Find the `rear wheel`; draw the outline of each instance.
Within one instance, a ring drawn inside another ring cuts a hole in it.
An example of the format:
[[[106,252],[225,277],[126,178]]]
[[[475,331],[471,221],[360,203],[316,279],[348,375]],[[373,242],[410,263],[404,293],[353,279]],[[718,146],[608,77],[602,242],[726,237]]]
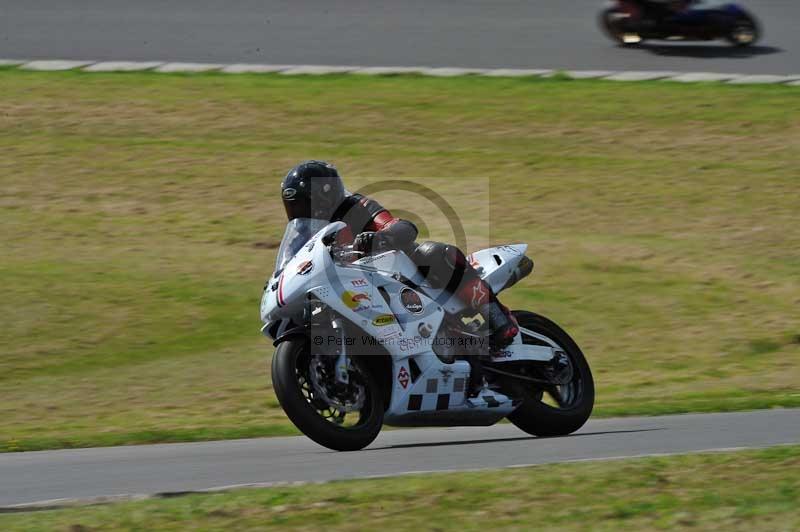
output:
[[[548,345],[561,352],[561,356],[571,373],[571,378],[566,384],[548,386],[532,385],[524,401],[508,418],[516,426],[526,432],[538,436],[558,436],[570,434],[584,425],[592,412],[594,401],[594,384],[590,368],[582,352],[572,338],[556,324],[544,317],[531,312],[521,311],[513,311],[521,329],[523,343],[529,344]]]
[[[735,46],[740,47],[746,47],[754,44],[760,39],[760,29],[758,24],[752,16],[748,15],[742,15],[735,21],[731,30],[726,37],[729,42]]]
[[[336,384],[334,374],[334,361],[330,355],[313,355],[305,337],[297,337],[281,343],[274,354],[272,364],[272,381],[278,400],[290,420],[308,437],[319,444],[334,450],[343,451],[359,450],[370,444],[381,430],[383,418],[383,406],[377,384],[372,374],[355,359],[351,359],[351,366],[348,371],[349,384],[345,385]]]

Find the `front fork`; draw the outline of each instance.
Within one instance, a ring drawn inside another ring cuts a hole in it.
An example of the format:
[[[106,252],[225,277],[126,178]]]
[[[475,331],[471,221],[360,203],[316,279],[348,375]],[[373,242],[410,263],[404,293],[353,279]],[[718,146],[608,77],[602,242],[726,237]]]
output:
[[[345,385],[349,384],[349,372],[350,362],[347,355],[346,344],[346,333],[344,323],[341,317],[337,317],[332,320],[332,328],[339,337],[339,353],[335,365],[335,374],[336,384]]]

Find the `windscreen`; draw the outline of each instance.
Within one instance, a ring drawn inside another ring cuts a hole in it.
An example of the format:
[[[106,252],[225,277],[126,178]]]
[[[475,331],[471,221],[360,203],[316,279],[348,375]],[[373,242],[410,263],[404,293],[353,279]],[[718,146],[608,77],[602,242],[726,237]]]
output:
[[[307,218],[296,218],[287,224],[280,246],[277,257],[275,269],[276,273],[282,270],[285,266],[299,251],[303,245],[307,243],[309,239],[330,222],[326,220]]]

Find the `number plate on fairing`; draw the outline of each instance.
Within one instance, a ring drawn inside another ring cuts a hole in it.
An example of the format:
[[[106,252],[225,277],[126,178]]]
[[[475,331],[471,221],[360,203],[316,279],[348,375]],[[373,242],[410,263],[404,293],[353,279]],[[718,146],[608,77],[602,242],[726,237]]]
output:
[[[527,344],[512,344],[492,356],[492,362],[497,363],[528,361],[550,362],[554,357],[556,351],[553,347]]]

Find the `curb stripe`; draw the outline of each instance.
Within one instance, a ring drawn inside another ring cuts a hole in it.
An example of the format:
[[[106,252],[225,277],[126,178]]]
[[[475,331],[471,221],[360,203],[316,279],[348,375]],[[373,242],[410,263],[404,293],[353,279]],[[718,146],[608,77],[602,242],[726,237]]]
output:
[[[642,71],[580,70],[528,69],[502,68],[491,69],[447,67],[407,66],[372,66],[280,65],[236,63],[226,64],[214,63],[135,61],[48,60],[0,59],[0,66],[27,70],[48,71],[80,70],[86,72],[115,72],[148,71],[164,73],[182,73],[219,72],[228,74],[253,73],[277,73],[283,75],[318,75],[337,74],[360,75],[390,75],[413,74],[430,77],[476,76],[495,77],[544,77],[563,76],[570,79],[601,79],[617,81],[672,81],[686,83],[712,82],[731,84],[777,84],[800,86],[800,74],[786,75],[763,75],[702,72]]]
[[[108,62],[99,62],[83,67],[82,70],[88,72],[122,72],[148,70],[166,64],[162,62],[141,62],[119,61],[110,61]]]
[[[91,61],[78,61],[56,60],[39,60],[35,61],[32,61],[21,64],[18,68],[29,70],[52,71],[71,70],[87,66],[94,63]]]

